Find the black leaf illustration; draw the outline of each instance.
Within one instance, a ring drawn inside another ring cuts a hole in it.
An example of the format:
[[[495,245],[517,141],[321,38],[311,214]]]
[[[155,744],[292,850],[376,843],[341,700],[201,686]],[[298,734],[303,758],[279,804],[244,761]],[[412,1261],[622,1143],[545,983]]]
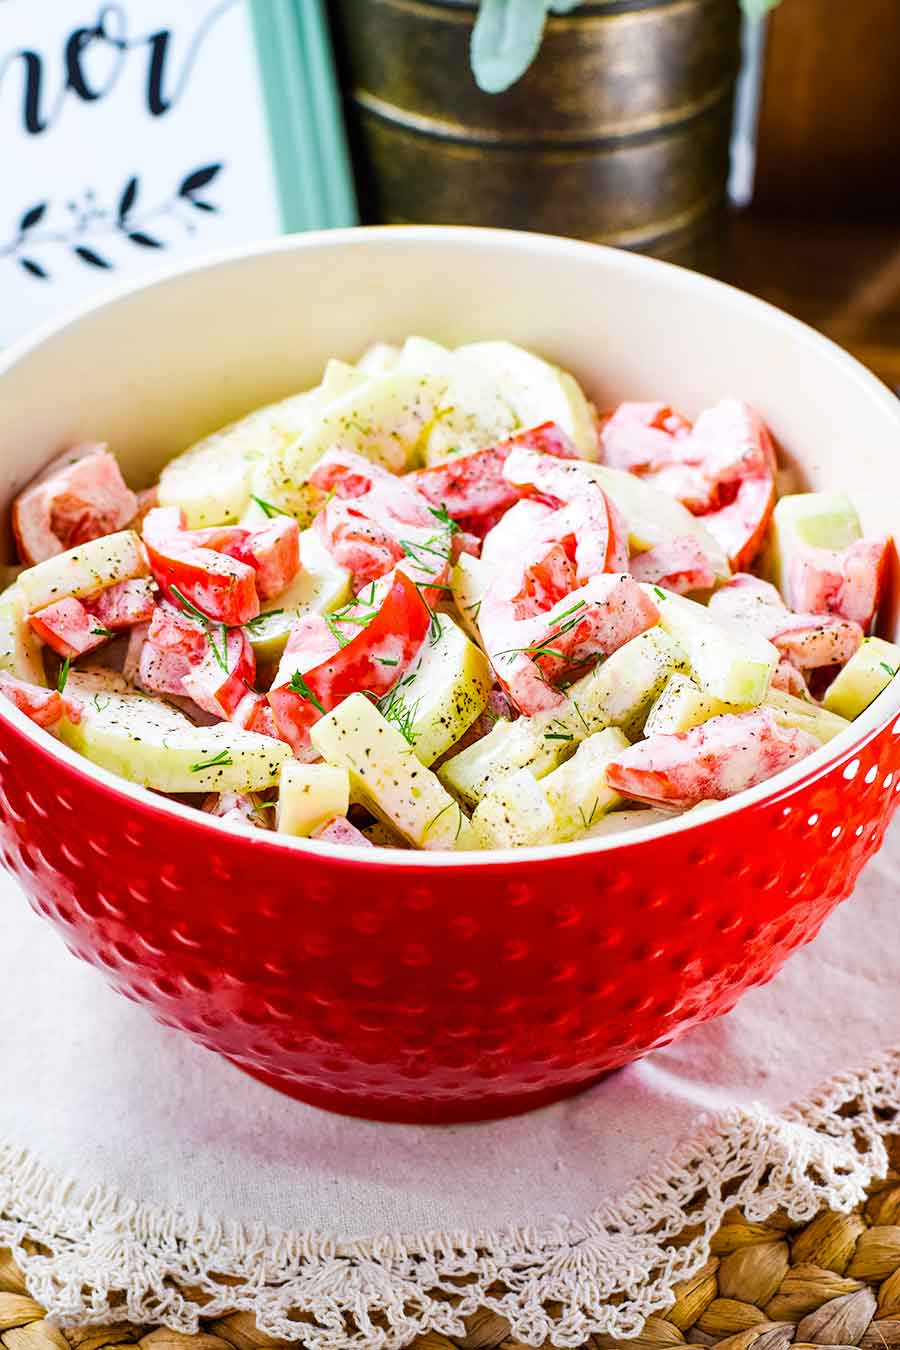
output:
[[[192,206],[199,210],[207,212],[216,212],[220,209],[212,204],[205,201],[194,198],[191,198],[191,202]]]
[[[30,258],[23,257],[19,257],[18,260],[23,269],[36,278],[47,279],[48,275],[47,271],[39,264]]]
[[[163,248],[164,244],[159,240],[149,235],[142,231],[130,231],[128,235],[129,240],[138,245],[148,248]]]
[[[189,197],[195,192],[209,184],[218,174],[224,166],[220,163],[205,166],[194,171],[184,178],[179,188],[179,195],[183,197]]]
[[[20,231],[23,232],[35,226],[42,219],[46,212],[48,203],[44,202],[36,205],[26,211],[21,218],[19,226]]]
[[[110,269],[112,264],[91,249],[84,246],[77,246],[74,251],[84,262],[92,266],[103,269]]]
[[[124,189],[119,202],[118,211],[119,222],[123,222],[133,207],[138,194],[138,178],[134,176],[129,179]]]

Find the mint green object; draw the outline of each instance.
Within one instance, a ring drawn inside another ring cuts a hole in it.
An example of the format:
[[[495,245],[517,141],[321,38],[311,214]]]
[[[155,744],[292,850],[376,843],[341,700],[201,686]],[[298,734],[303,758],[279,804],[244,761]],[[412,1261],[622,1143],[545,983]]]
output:
[[[500,93],[507,89],[521,77],[532,63],[540,47],[547,13],[564,14],[576,9],[581,0],[480,0],[479,11],[471,39],[471,64],[476,83],[486,93]],[[741,6],[748,18],[759,21],[779,0],[741,0]]]
[[[283,225],[287,232],[350,226],[359,222],[336,76],[322,0],[248,0],[258,53]]]

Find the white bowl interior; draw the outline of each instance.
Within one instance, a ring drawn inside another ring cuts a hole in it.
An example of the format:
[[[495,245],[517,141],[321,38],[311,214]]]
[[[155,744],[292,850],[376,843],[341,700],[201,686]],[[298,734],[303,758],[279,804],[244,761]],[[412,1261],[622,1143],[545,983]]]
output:
[[[0,359],[0,506],[7,507],[16,491],[51,457],[79,439],[108,440],[134,486],[149,484],[167,459],[202,435],[260,404],[315,383],[328,356],[352,359],[372,342],[422,334],[450,343],[498,336],[523,344],[573,371],[600,407],[628,398],[665,399],[689,415],[729,393],[755,404],[771,427],[798,485],[848,491],[858,499],[868,527],[900,531],[900,403],[875,378],[833,344],[768,305],[695,274],[640,257],[574,241],[499,231],[416,226],[295,236],[165,275],[155,283],[125,290],[41,332]],[[854,726],[857,739],[900,704],[892,692]],[[900,634],[896,576],[882,627],[886,637]]]

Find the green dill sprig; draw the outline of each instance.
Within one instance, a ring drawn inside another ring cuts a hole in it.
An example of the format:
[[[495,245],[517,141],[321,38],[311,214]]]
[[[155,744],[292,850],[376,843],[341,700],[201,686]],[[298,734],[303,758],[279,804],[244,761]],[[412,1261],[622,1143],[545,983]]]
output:
[[[57,678],[57,690],[61,695],[66,687],[71,665],[71,657],[66,656],[60,667]]]
[[[881,661],[879,664],[884,671],[892,678],[896,676],[900,670],[900,666],[894,670],[887,662]]]
[[[377,700],[377,708],[385,720],[396,725],[410,746],[414,746],[417,737],[413,727],[418,710],[420,699],[411,705],[407,701],[397,685],[387,694]]]
[[[290,680],[289,687],[307,701],[309,701],[316,710],[325,715],[327,710],[309,686],[301,672],[295,671]]]
[[[594,822],[595,816],[599,802],[599,797],[594,800],[589,817],[586,818],[583,809],[579,803],[578,809],[582,822],[584,828],[587,829]]]
[[[231,766],[233,763],[233,759],[230,753],[227,749],[223,749],[216,756],[209,760],[205,761],[200,761],[190,766],[190,772],[195,773],[209,768]]]
[[[265,620],[282,614],[285,612],[283,608],[279,608],[261,612],[258,616],[248,621],[244,626],[248,632],[255,633]]]
[[[443,503],[440,508],[430,507],[428,509],[430,514],[448,531],[451,536],[460,532],[460,527],[456,521],[450,516],[445,505]]]
[[[96,635],[106,638],[112,638],[116,635],[112,630],[106,627],[98,625],[90,630],[92,635]]]
[[[251,500],[257,504],[264,513],[266,517],[270,519],[282,513],[287,516],[291,514],[274,504],[254,494],[250,494]]]
[[[228,627],[224,622],[218,625],[220,631],[222,644],[221,651],[218,647],[213,632],[215,625],[213,620],[194,605],[179,588],[173,585],[169,589],[188,613],[204,626],[211,651],[217,663],[225,674],[229,674],[228,655]]]

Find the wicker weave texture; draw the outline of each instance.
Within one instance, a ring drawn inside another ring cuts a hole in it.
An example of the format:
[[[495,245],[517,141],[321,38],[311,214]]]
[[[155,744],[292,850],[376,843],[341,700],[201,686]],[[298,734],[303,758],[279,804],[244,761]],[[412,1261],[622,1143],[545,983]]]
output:
[[[885,1179],[872,1184],[864,1206],[849,1215],[823,1211],[811,1223],[799,1225],[777,1212],[763,1224],[750,1224],[736,1209],[727,1213],[713,1240],[710,1261],[690,1280],[676,1287],[676,1303],[663,1315],[650,1316],[641,1335],[625,1343],[598,1336],[584,1344],[594,1350],[620,1345],[640,1350],[664,1350],[684,1344],[715,1346],[722,1350],[809,1350],[816,1346],[887,1350],[900,1346],[900,1137],[889,1141],[890,1168]],[[4,1350],[102,1350],[108,1346],[138,1346],[143,1350],[260,1350],[285,1344],[261,1334],[250,1313],[239,1312],[207,1322],[196,1336],[126,1324],[61,1331],[45,1320],[43,1308],[28,1295],[22,1275],[8,1251],[0,1249],[0,1347]],[[492,1312],[483,1312],[470,1317],[466,1337],[453,1339],[431,1332],[413,1341],[414,1350],[518,1350],[520,1343],[509,1338],[507,1325]]]

